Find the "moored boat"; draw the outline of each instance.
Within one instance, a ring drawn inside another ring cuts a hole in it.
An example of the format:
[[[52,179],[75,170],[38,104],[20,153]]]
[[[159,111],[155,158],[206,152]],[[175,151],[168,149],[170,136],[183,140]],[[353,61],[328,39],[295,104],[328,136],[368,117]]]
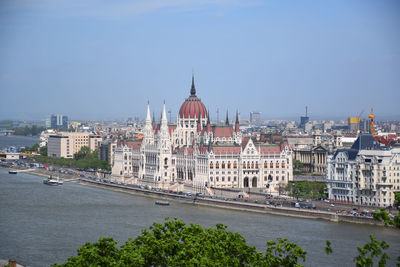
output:
[[[9,170],[9,174],[17,174],[17,171],[15,170]]]
[[[154,203],[157,205],[168,206],[169,204],[169,202],[168,201],[164,201],[158,200]]]
[[[63,183],[62,179],[61,179],[58,177],[54,178],[51,176],[42,182],[47,185],[62,185]]]

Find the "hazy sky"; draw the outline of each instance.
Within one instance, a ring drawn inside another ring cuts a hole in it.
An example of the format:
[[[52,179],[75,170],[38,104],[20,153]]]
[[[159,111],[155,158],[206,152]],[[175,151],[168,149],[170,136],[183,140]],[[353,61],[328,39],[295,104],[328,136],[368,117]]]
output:
[[[364,115],[374,106],[377,119],[385,117],[400,118],[400,1],[337,0],[319,1],[310,0],[276,1],[232,0],[149,0],[138,1],[124,0],[103,1],[95,0],[49,0],[37,1],[1,0],[0,8],[0,119],[43,119],[47,114],[56,113],[66,114],[72,119],[124,119],[137,116],[144,117],[148,99],[153,111],[160,115],[163,99],[175,118],[181,104],[189,94],[192,70],[195,75],[197,93],[215,119],[217,107],[222,118],[228,108],[232,116],[237,108],[246,119],[252,110],[261,111],[264,119],[296,118],[305,112],[304,107],[308,105],[311,118],[346,118],[365,110]]]

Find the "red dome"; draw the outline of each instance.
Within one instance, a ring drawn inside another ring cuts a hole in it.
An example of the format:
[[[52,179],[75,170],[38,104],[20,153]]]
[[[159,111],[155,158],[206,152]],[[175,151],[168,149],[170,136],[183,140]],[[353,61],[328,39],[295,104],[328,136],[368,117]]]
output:
[[[199,115],[202,119],[207,117],[207,111],[204,105],[201,101],[196,95],[196,91],[194,81],[194,77],[192,74],[192,83],[190,93],[190,95],[185,101],[182,105],[179,111],[179,114],[180,118],[186,118],[184,119],[193,118],[199,118]]]
[[[180,118],[186,118],[184,119],[191,118],[199,118],[199,113],[202,119],[207,117],[207,111],[204,105],[198,97],[194,96],[189,96],[191,97],[187,98],[180,108],[179,113]]]

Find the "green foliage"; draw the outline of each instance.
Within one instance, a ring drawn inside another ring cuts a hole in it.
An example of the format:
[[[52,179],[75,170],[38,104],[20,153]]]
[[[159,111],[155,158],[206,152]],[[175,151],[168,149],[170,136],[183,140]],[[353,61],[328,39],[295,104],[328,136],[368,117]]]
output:
[[[390,246],[384,241],[380,242],[378,242],[374,236],[375,235],[370,235],[370,242],[366,244],[362,247],[358,247],[357,249],[359,253],[359,255],[354,259],[357,267],[366,267],[373,266],[375,257],[380,258],[378,262],[378,266],[381,267],[386,266],[386,261],[390,258],[387,253],[386,253],[382,251],[386,249]]]
[[[10,129],[13,125],[13,121],[11,120],[0,120],[0,129]]]
[[[400,211],[400,192],[394,192],[395,198],[394,206],[396,206]]]
[[[264,256],[261,262],[261,266],[270,266],[274,267],[285,266],[303,266],[298,263],[299,259],[305,262],[306,258],[306,251],[296,244],[291,242],[288,242],[287,239],[277,238],[278,242],[272,241],[267,241],[267,248]]]
[[[34,125],[30,127],[26,126],[22,127],[11,128],[11,130],[14,130],[14,135],[30,136],[34,136],[38,135],[43,131],[46,129],[43,127],[39,127],[35,125]]]
[[[396,215],[393,219],[393,220],[389,217],[389,213],[384,209],[383,208],[378,211],[374,211],[373,218],[379,221],[383,221],[384,225],[387,226],[392,225],[398,228],[400,228],[400,214]]]
[[[312,199],[321,198],[325,198],[327,197],[327,193],[326,184],[324,183],[319,182],[301,181],[297,181],[293,182],[289,182],[287,186],[286,185],[286,190],[289,196],[300,198]]]
[[[89,147],[88,146],[84,146],[80,148],[82,149],[74,155],[74,158],[77,159],[77,160],[86,158],[91,152]]]
[[[97,242],[92,244],[88,243],[78,249],[78,256],[69,258],[65,264],[54,264],[55,267],[90,266],[301,266],[298,262],[301,258],[304,262],[306,253],[301,247],[284,239],[278,238],[277,242],[269,240],[265,253],[258,251],[252,246],[247,245],[246,241],[240,234],[227,231],[225,225],[217,224],[215,228],[203,228],[197,224],[186,225],[183,221],[175,219],[171,221],[167,218],[164,224],[155,223],[148,229],[144,229],[141,235],[134,240],[130,239],[118,250],[115,239],[109,238],[102,238]]]
[[[90,169],[90,168],[94,169],[111,170],[111,168],[107,161],[99,160],[97,149],[92,152],[90,151],[89,147],[82,147],[80,151],[76,155],[74,159],[66,158],[55,158],[47,157],[47,147],[41,151],[41,156],[35,158],[38,162],[45,163],[55,164],[63,166],[71,167],[75,167],[85,169]]]
[[[325,253],[328,255],[332,253],[333,251],[330,245],[331,245],[331,243],[328,239],[326,242]]]
[[[293,160],[293,166],[294,170],[296,170],[301,171],[304,166],[302,162],[298,160],[294,159]]]
[[[116,245],[118,243],[112,238],[100,238],[98,242],[92,243],[85,243],[82,247],[78,249],[78,256],[68,258],[68,262],[64,264],[54,264],[51,266],[57,267],[66,266],[64,267],[75,266],[87,267],[92,266],[117,266],[117,262],[118,256],[119,251]]]
[[[43,147],[41,147],[39,151],[41,156],[47,157],[48,153],[47,152],[47,145]]]

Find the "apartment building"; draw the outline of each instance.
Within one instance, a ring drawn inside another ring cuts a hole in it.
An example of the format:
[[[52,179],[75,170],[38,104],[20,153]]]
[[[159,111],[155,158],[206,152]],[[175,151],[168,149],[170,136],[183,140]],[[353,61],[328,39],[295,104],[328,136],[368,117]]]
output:
[[[393,205],[395,199],[394,192],[400,192],[400,148],[393,148],[383,147],[369,134],[361,134],[350,149],[343,149],[339,150],[327,160],[327,184],[329,197],[332,201],[382,207],[388,207]]]
[[[76,132],[60,132],[60,133],[49,136],[48,143],[48,156],[56,158],[73,158],[74,154],[80,151],[82,147],[86,146],[90,148],[91,151],[98,149],[99,145],[102,141],[102,137],[98,135],[94,135],[90,133]]]

